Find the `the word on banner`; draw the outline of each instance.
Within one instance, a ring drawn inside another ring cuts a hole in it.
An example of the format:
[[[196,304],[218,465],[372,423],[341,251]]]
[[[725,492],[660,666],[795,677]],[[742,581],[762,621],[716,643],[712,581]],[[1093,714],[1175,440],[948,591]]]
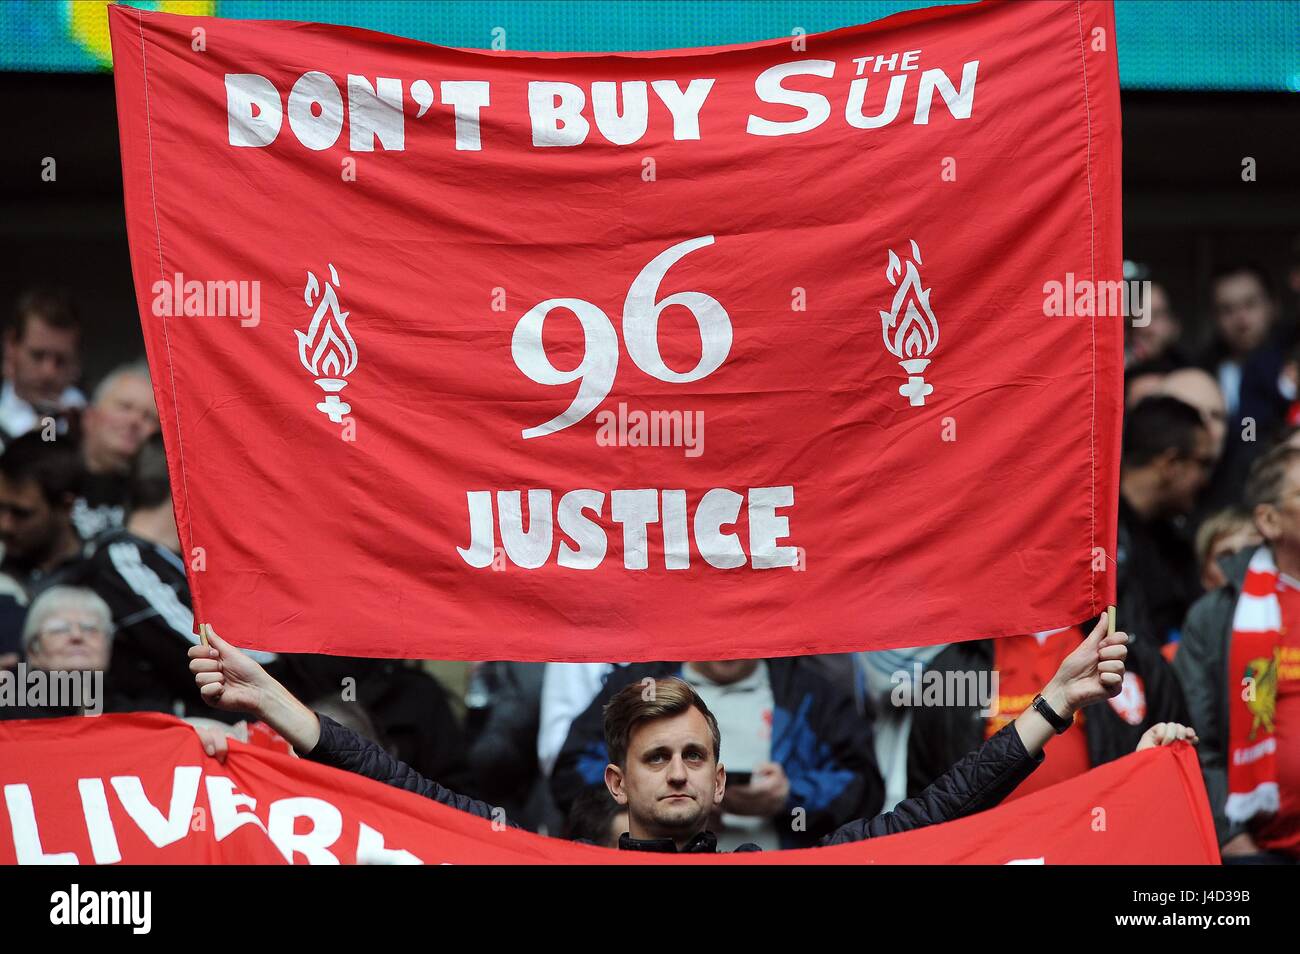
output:
[[[713,659],[843,651],[1042,631],[1093,617],[1112,599],[1121,401],[1120,124],[1113,13],[1109,2],[989,3],[910,12],[866,26],[739,46],[626,54],[555,54],[449,49],[339,26],[179,17],[119,6],[110,10],[128,225],[134,275],[196,612],[241,645],[271,650],[410,657],[599,660]]]
[[[1184,743],[1138,753],[978,815],[925,829],[836,847],[704,856],[623,852],[547,838],[509,827],[507,818],[489,822],[397,788],[271,750],[233,741],[225,764],[206,756],[194,730],[173,717],[150,713],[0,724],[0,780],[7,813],[0,813],[0,864],[224,863],[369,864],[623,863],[940,864],[1218,864],[1214,827],[1195,751]]]

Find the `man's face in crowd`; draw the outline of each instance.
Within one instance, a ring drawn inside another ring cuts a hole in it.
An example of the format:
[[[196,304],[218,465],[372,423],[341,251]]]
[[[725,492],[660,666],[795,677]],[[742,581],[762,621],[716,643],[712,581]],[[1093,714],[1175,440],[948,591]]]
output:
[[[110,638],[95,613],[85,610],[67,609],[51,615],[42,625],[29,649],[28,660],[32,667],[48,671],[106,671],[110,660]]]
[[[158,416],[151,386],[147,379],[134,375],[127,375],[117,379],[97,403],[85,412],[85,426],[88,458],[93,462],[102,459],[128,461],[135,456],[143,445],[158,429]]]
[[[606,769],[606,784],[617,802],[627,807],[633,837],[687,839],[704,829],[714,808],[722,803],[725,786],[725,770],[714,758],[712,737],[707,720],[698,709],[692,707],[682,714],[642,722],[633,729],[629,742],[625,768],[610,764]]]
[[[1141,361],[1158,357],[1181,336],[1181,327],[1170,306],[1169,300],[1162,287],[1153,283],[1147,305],[1148,311],[1145,326],[1132,326],[1131,333],[1133,346]]]
[[[1192,453],[1185,457],[1176,457],[1167,464],[1165,472],[1165,497],[1163,510],[1167,515],[1188,514],[1194,509],[1198,495],[1208,482],[1217,461],[1217,456],[1208,430],[1201,428],[1196,431],[1196,439]]]
[[[49,504],[39,485],[33,480],[14,482],[0,474],[0,541],[4,546],[5,557],[27,566],[39,566],[53,553],[59,539],[60,521],[67,521],[67,512]]]
[[[1187,368],[1172,372],[1164,378],[1160,393],[1179,399],[1200,412],[1209,432],[1214,455],[1221,456],[1227,433],[1227,418],[1226,405],[1217,382],[1207,373],[1199,369]]]
[[[1242,272],[1225,276],[1216,282],[1213,292],[1213,302],[1216,324],[1224,341],[1236,356],[1243,357],[1263,343],[1273,323],[1273,306],[1265,289],[1254,275]]]
[[[55,328],[34,315],[28,319],[21,339],[7,334],[5,339],[4,374],[13,384],[17,395],[42,411],[58,411],[62,393],[76,380],[80,371],[77,353],[79,341],[77,330]]]

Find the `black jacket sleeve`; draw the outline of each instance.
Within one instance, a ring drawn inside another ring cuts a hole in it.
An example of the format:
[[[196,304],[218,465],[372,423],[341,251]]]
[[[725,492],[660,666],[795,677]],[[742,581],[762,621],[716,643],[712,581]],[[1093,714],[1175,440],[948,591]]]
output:
[[[911,830],[954,820],[995,806],[1021,783],[1043,760],[1043,753],[1030,757],[1013,724],[1009,723],[975,750],[966,755],[919,795],[900,802],[893,811],[848,823],[835,831],[822,842],[825,847]]]
[[[484,672],[495,681],[484,724],[469,748],[468,759],[479,793],[495,799],[512,800],[522,803],[538,780],[537,738],[539,730],[541,671],[545,664],[533,663],[492,662],[485,664]]]
[[[1145,683],[1148,706],[1147,718],[1141,726],[1142,732],[1160,722],[1174,722],[1191,725],[1190,711],[1180,684],[1171,665],[1154,646],[1147,646],[1143,650],[1151,658],[1143,664],[1142,674]]]
[[[310,760],[347,771],[417,794],[453,808],[490,820],[494,820],[493,806],[454,792],[421,775],[409,766],[390,755],[379,745],[361,736],[327,716],[317,713],[320,724],[320,739],[312,751],[303,756]]]

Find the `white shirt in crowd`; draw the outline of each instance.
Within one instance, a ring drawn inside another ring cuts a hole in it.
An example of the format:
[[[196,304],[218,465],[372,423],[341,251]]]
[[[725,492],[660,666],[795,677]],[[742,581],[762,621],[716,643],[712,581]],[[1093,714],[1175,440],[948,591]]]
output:
[[[1242,379],[1242,366],[1234,361],[1224,360],[1218,367],[1218,382],[1225,401],[1227,415],[1230,421],[1236,416],[1240,406],[1240,391]]]
[[[0,389],[0,429],[7,438],[14,438],[24,435],[37,428],[42,417],[30,403],[18,396],[11,382],[6,381]],[[85,408],[86,400],[81,391],[74,387],[68,387],[60,397],[60,405],[67,410]],[[59,433],[66,432],[66,421],[59,421]]]
[[[616,667],[608,663],[547,663],[543,674],[537,747],[539,764],[543,773],[550,776],[574,720],[586,710],[602,689],[606,676]]]

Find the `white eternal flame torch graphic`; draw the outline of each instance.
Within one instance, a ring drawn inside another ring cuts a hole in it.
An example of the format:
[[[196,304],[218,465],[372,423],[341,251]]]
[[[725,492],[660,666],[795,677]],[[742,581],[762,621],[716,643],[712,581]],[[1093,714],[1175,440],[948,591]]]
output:
[[[316,277],[310,270],[304,292],[305,304],[316,307],[307,331],[293,331],[298,338],[300,362],[327,396],[315,406],[335,423],[342,423],[343,417],[351,411],[351,406],[340,399],[338,392],[347,384],[346,377],[356,368],[358,357],[357,346],[347,329],[348,312],[341,312],[336,290],[340,283],[335,267],[329,264],[330,282],[325,282],[323,292]]]
[[[934,389],[922,376],[930,362],[929,357],[940,340],[938,324],[929,303],[930,289],[923,289],[917,267],[922,261],[917,244],[914,240],[910,242],[912,257],[903,264],[893,250],[889,250],[887,277],[896,290],[890,311],[880,311],[884,345],[897,359],[909,377],[907,382],[899,387],[899,394],[908,398],[910,406],[922,406]]]

